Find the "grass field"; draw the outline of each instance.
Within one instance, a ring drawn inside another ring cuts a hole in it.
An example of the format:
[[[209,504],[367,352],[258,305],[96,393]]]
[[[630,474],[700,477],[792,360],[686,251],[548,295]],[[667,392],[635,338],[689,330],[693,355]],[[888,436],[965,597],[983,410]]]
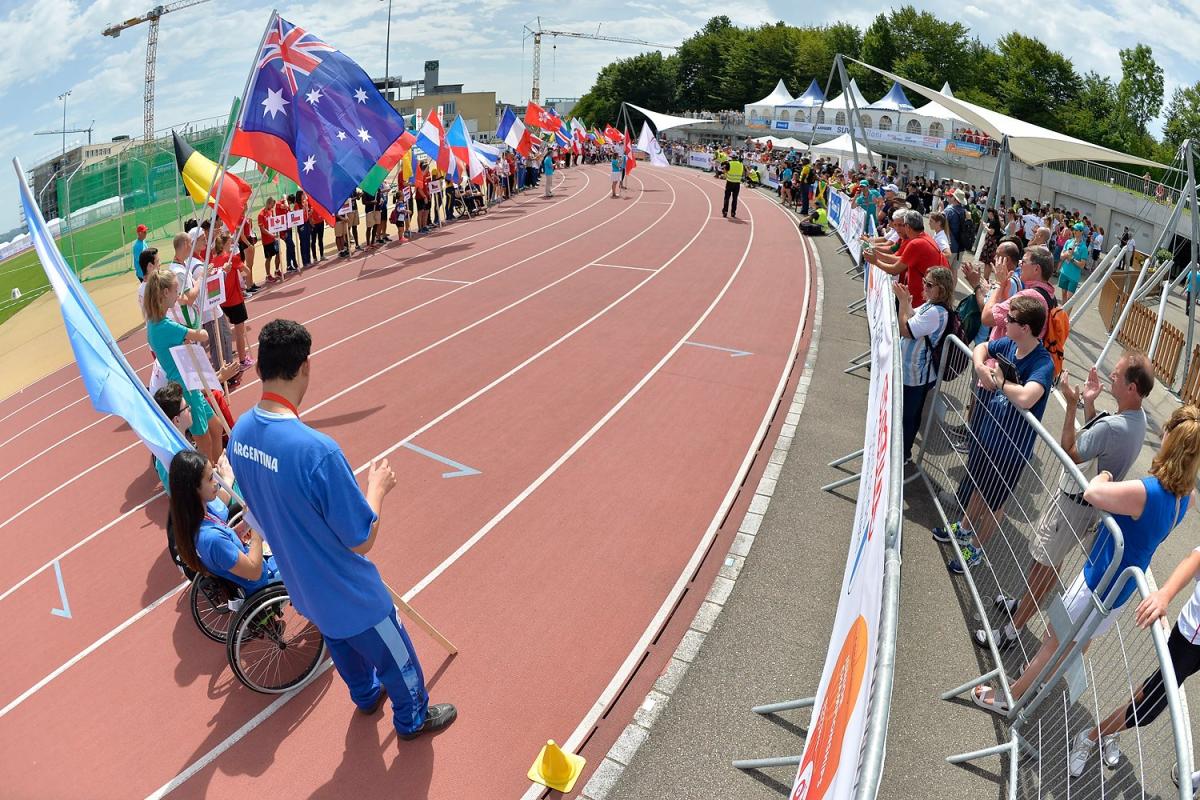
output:
[[[195,207],[189,199],[179,203],[177,215],[175,200],[171,200],[126,213],[71,232],[56,240],[67,262],[84,281],[133,271],[131,248],[137,224],[145,224],[151,229],[147,239],[148,245],[162,248],[169,245],[170,236],[181,227],[182,220],[195,213]],[[31,249],[0,263],[0,325],[50,288],[35,251]],[[17,301],[11,300],[13,288],[19,289],[22,296]]]

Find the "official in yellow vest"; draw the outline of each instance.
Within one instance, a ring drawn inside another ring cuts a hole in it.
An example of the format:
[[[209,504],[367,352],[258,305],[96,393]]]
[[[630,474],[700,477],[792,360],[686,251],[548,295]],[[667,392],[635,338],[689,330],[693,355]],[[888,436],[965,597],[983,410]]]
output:
[[[733,218],[737,218],[737,208],[741,182],[744,172],[744,166],[738,153],[734,153],[726,165],[725,179],[726,179],[722,213],[723,218],[731,213]],[[732,197],[732,208],[729,207]]]

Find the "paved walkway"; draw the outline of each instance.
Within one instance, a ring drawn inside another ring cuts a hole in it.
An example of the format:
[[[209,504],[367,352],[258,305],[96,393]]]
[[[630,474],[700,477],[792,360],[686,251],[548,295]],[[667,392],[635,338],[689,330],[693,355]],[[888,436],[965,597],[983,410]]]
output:
[[[748,709],[756,704],[813,695],[818,683],[833,620],[854,511],[855,485],[834,494],[821,492],[819,486],[843,474],[825,464],[862,446],[866,378],[841,372],[848,359],[867,348],[865,319],[845,312],[846,305],[861,296],[861,287],[843,274],[850,262],[837,252],[836,238],[816,239],[825,281],[821,328],[808,396],[774,495],[726,604],[664,708],[655,710],[654,724],[622,773],[606,787],[589,787],[586,795],[594,800],[640,800],[647,797],[773,799],[789,794],[794,768],[742,772],[731,768],[732,759],[800,754],[810,714],[807,710],[760,718]],[[910,485],[905,501],[904,558],[895,684],[880,798],[1003,797],[1007,770],[995,757],[958,768],[945,762],[945,755],[997,743],[1003,730],[999,719],[983,713],[966,701],[941,701],[939,693],[991,669],[986,656],[968,642],[974,614],[960,582],[945,570],[943,553],[927,534],[936,514],[920,482]],[[1091,310],[1073,333],[1067,356],[1071,373],[1082,376],[1103,342],[1100,316]],[[1163,576],[1200,541],[1200,514],[1192,513],[1160,549],[1153,566]],[[1147,405],[1153,426],[1134,471],[1144,473],[1160,442],[1158,430],[1179,402],[1159,387]],[[1061,429],[1063,406],[1056,394],[1044,418],[1049,431]],[[1183,601],[1173,604],[1172,619]]]

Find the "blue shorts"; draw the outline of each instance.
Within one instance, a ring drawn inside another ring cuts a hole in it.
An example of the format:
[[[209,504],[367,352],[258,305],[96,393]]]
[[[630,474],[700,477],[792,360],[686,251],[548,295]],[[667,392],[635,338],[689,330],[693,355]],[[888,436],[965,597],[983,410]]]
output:
[[[1078,276],[1068,276],[1065,272],[1060,274],[1058,282],[1058,286],[1066,292],[1073,293],[1077,291],[1080,281]]]

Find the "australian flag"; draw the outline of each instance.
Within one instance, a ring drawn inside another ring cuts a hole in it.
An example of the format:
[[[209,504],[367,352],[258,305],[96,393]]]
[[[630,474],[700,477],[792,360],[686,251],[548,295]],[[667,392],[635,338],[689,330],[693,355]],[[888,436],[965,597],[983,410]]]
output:
[[[272,17],[234,134],[230,152],[272,168],[292,179],[327,216],[339,209],[389,148],[405,131],[404,119],[385,99],[362,68],[338,50],[276,14]]]

